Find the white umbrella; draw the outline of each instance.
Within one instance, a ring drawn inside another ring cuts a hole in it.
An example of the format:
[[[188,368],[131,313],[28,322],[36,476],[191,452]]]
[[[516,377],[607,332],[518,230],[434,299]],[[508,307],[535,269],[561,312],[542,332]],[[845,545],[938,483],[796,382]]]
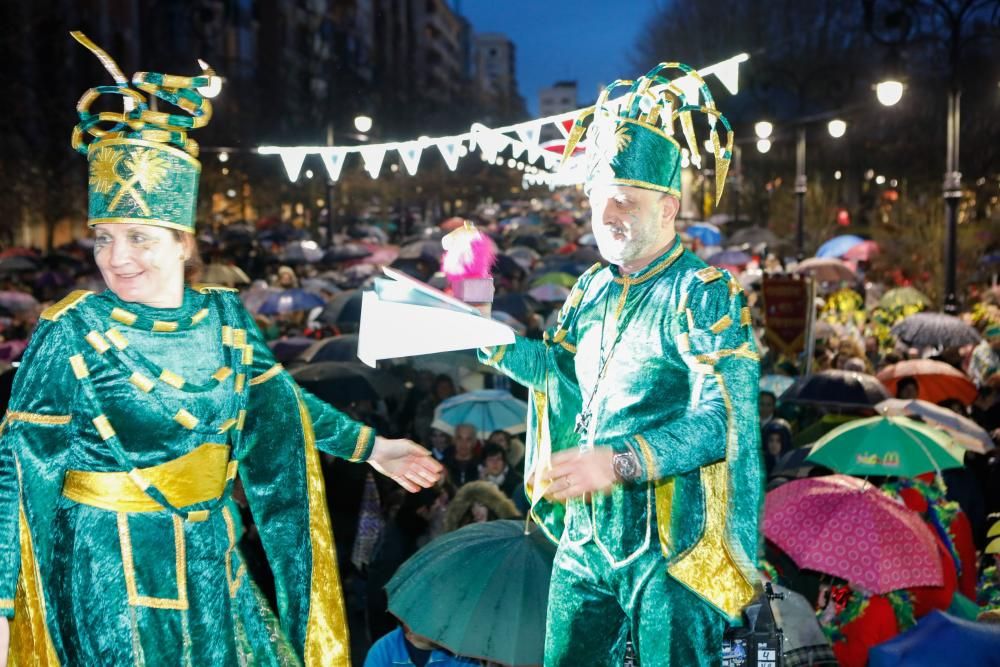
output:
[[[975,422],[948,409],[923,400],[887,399],[874,406],[882,414],[889,416],[904,416],[917,417],[929,424],[942,429],[952,436],[955,443],[970,451],[985,454],[996,448],[989,434]]]

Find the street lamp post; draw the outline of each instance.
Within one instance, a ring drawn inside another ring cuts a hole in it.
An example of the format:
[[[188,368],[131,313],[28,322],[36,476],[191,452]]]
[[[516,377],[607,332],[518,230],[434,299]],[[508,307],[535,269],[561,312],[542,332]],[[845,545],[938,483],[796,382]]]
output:
[[[946,160],[946,169],[943,182],[943,194],[946,206],[945,288],[944,312],[956,315],[959,309],[957,291],[957,229],[958,209],[961,197],[961,173],[959,169],[959,157],[960,91],[954,79],[949,89],[947,125]]]
[[[332,248],[336,224],[335,217],[335,182],[331,176],[327,173],[326,192],[327,216],[327,246]],[[327,146],[334,146],[334,130],[333,123],[331,120],[327,126]]]
[[[805,198],[807,190],[807,178],[805,169],[806,157],[806,126],[801,126],[797,129],[796,152],[796,167],[795,190],[797,201],[797,215],[796,230],[797,257],[800,262],[804,257],[804,230]]]

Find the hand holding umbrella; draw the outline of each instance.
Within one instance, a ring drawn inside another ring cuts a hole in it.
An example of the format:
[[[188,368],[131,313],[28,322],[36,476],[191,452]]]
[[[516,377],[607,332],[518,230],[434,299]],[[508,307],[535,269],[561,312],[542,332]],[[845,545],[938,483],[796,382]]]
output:
[[[422,488],[430,488],[439,480],[443,472],[443,466],[433,458],[430,451],[409,440],[403,439],[388,439],[378,436],[375,441],[371,456],[368,461],[375,470],[392,479],[409,492],[416,493]]]

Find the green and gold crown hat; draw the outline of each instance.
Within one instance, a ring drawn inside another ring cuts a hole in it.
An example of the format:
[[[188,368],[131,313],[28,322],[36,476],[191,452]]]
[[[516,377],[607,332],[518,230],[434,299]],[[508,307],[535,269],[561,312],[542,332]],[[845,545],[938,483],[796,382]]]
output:
[[[635,81],[617,80],[602,91],[595,105],[582,111],[571,130],[564,152],[564,160],[569,158],[586,132],[589,143],[585,155],[587,188],[599,183],[639,187],[664,192],[679,197],[681,188],[682,149],[673,129],[678,121],[693,164],[700,168],[700,149],[694,126],[693,113],[699,113],[707,118],[712,152],[715,158],[716,204],[721,198],[731,157],[734,138],[729,122],[716,108],[711,92],[697,71],[683,63],[669,62],[660,64]],[[678,70],[681,74],[672,80],[665,75],[665,70]],[[719,124],[725,130],[725,144],[719,139]],[[626,89],[620,97],[611,97],[621,89]],[[589,126],[585,123],[590,116],[594,117]]]
[[[80,120],[72,131],[72,147],[88,158],[88,226],[109,223],[144,224],[194,233],[200,168],[198,144],[187,135],[190,130],[205,126],[211,117],[212,103],[197,90],[211,85],[214,73],[208,68],[202,76],[186,77],[147,72],[134,73],[130,83],[110,56],[82,33],[74,30],[72,36],[97,56],[117,84],[90,88],[76,104]],[[92,104],[105,94],[123,97],[124,112],[90,112]],[[181,109],[189,115],[151,111],[144,92]]]

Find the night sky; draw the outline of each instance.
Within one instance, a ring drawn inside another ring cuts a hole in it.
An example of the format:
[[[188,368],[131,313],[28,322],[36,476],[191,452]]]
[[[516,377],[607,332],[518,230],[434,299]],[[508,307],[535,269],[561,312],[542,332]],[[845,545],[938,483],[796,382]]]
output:
[[[596,100],[598,87],[619,78],[632,78],[629,51],[658,3],[651,0],[451,0],[468,19],[477,33],[497,32],[506,34],[515,43],[518,86],[532,116],[538,113],[538,91],[560,80],[577,80],[579,101],[584,105]]]

